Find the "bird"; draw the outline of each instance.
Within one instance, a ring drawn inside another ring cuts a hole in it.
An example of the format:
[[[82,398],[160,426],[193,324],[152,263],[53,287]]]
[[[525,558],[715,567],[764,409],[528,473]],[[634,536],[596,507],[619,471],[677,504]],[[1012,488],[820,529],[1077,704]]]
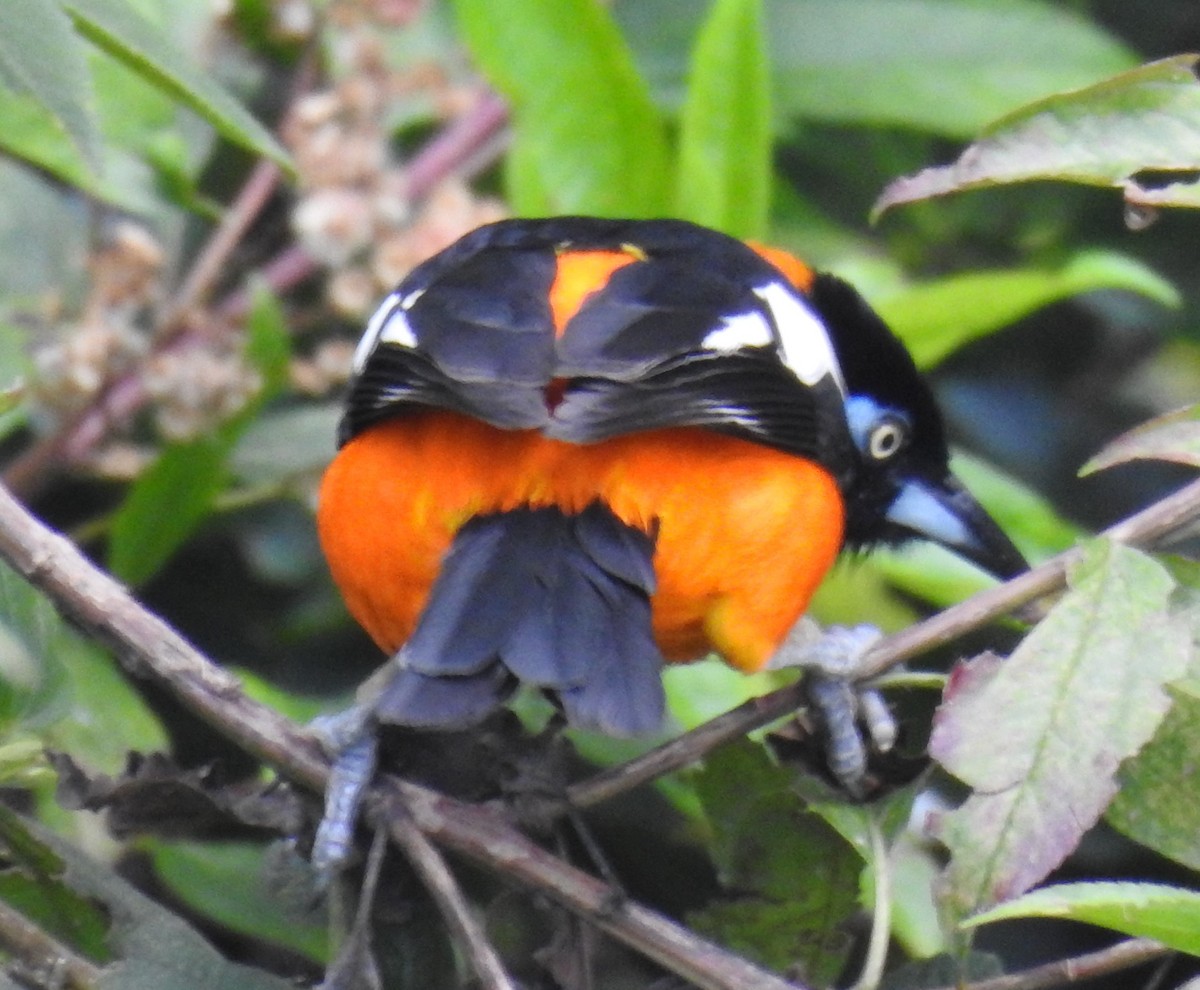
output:
[[[475,229],[413,270],[373,313],[355,352],[335,454],[319,485],[316,520],[323,552],[349,611],[391,661],[370,703],[373,723],[456,730],[479,723],[526,683],[546,691],[572,725],[621,737],[654,732],[665,719],[661,668],[714,654],[736,669],[752,673],[774,663],[837,557],[922,538],[942,545],[1002,579],[1026,569],[1019,550],[951,472],[945,430],[933,393],[902,343],[850,284],[783,251],[683,221],[569,217],[503,220]]]

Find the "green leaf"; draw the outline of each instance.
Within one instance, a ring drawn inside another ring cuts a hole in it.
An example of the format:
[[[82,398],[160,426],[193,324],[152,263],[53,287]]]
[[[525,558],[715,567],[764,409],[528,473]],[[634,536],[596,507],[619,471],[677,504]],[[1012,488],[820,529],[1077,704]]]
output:
[[[768,0],[766,7],[777,128],[782,129],[798,117],[842,124],[895,126],[956,137],[971,137],[987,122],[1021,104],[1064,89],[1081,86],[1136,64],[1134,56],[1090,19],[1062,6],[1027,0]],[[701,5],[668,0],[617,0],[613,10],[662,104],[673,108],[683,102],[687,52],[702,15]]]
[[[1194,870],[1200,870],[1200,831],[1197,827],[1196,809],[1200,804],[1200,780],[1195,770],[1200,764],[1200,699],[1193,693],[1173,689],[1174,703],[1153,739],[1137,756],[1123,765],[1120,774],[1121,790],[1105,815],[1109,824],[1139,843]]]
[[[663,669],[663,681],[668,701],[668,708],[674,720],[685,730],[693,728],[729,710],[742,702],[767,692],[781,683],[780,674],[761,673],[750,675],[734,670],[717,658],[709,658],[695,663],[669,665]]]
[[[1001,920],[1025,917],[1068,919],[1102,926],[1129,935],[1153,939],[1179,951],[1200,955],[1200,893],[1161,884],[1125,881],[1121,882],[1087,882],[1060,884],[1038,890],[971,918],[963,924],[972,927]]]
[[[305,474],[313,474],[324,469],[336,452],[335,436],[342,411],[340,403],[329,402],[317,405],[308,405],[269,410],[253,422],[239,440],[231,455],[230,465],[234,474],[243,481],[255,484],[269,484],[287,478]]]
[[[272,886],[266,850],[262,845],[242,842],[175,842],[158,844],[152,855],[156,872],[181,899],[194,910],[228,928],[274,944],[287,947],[318,961],[326,961],[328,957],[328,928],[324,920],[299,917],[299,903],[290,907]]]
[[[715,0],[694,50],[687,97],[680,120],[677,215],[742,238],[761,237],[766,230],[771,184],[771,133],[769,75],[763,25],[762,0]]]
[[[15,725],[37,736],[45,745],[86,756],[88,763],[106,772],[118,772],[130,749],[148,751],[163,748],[167,740],[161,725],[109,656],[69,627],[46,598],[8,567],[0,564],[0,713],[9,728]]]
[[[135,481],[113,518],[110,534],[108,567],[119,580],[134,586],[141,585],[154,575],[210,512],[213,503],[228,481],[226,459],[229,445],[222,436],[209,436],[167,446],[155,461]]]
[[[1006,662],[985,657],[954,672],[930,742],[930,754],[975,791],[960,808],[943,817],[939,835],[952,852],[946,887],[953,907],[965,913],[1021,894],[1058,865],[1105,809],[1115,793],[1117,767],[1150,739],[1171,704],[1164,685],[1184,674],[1192,653],[1190,630],[1167,610],[1176,583],[1155,560],[1120,544],[1096,541],[1069,576],[1071,589]]]
[[[38,876],[43,887],[65,907],[49,930],[58,933],[64,921],[88,930],[87,954],[96,962],[105,963],[94,984],[96,990],[287,990],[296,984],[252,967],[229,962],[199,934],[175,914],[146,897],[108,867],[42,827],[0,808],[0,840],[16,857],[21,872]],[[95,944],[102,934],[107,936],[107,946]]]
[[[952,465],[955,474],[985,507],[1029,559],[1035,561],[1047,558],[1074,545],[1083,533],[1079,527],[1063,519],[1047,501],[1036,492],[983,461],[957,452]],[[873,554],[872,561],[889,581],[907,594],[941,607],[960,601],[995,583],[995,579],[946,549],[927,542],[918,541],[898,550]]]
[[[1136,460],[1164,460],[1200,468],[1200,404],[1186,407],[1149,420],[1110,442],[1080,469],[1079,474],[1083,476],[1120,464]]]
[[[289,171],[293,169],[289,156],[265,128],[219,85],[179,50],[162,31],[121,0],[61,0],[63,6],[74,21],[77,30],[109,55],[128,66],[207,120],[217,131],[234,143],[273,160]]]
[[[596,0],[456,0],[455,7],[464,37],[486,75],[512,105],[515,145],[511,167],[520,166],[520,177],[509,175],[513,206],[518,213],[585,213],[606,216],[661,216],[669,210],[669,165],[664,127],[625,44],[606,9]]]
[[[96,174],[92,165],[66,131],[62,123],[49,109],[32,97],[0,88],[0,119],[5,123],[0,129],[0,149],[99,199],[118,205],[135,205],[123,199],[119,193]]]
[[[965,344],[1003,328],[1044,306],[1082,293],[1104,289],[1116,289],[1137,293],[1168,306],[1179,306],[1179,294],[1168,282],[1140,263],[1120,253],[1104,251],[1081,252],[1056,269],[1028,268],[970,272],[957,274],[909,288],[895,295],[871,300],[879,313],[905,342],[919,367],[930,368]]]
[[[253,418],[262,406],[284,392],[288,384],[291,355],[291,337],[284,312],[278,299],[264,282],[257,279],[251,287],[252,299],[246,327],[245,358],[262,375],[262,386],[251,407],[249,418]]]
[[[114,516],[110,534],[108,566],[119,579],[136,587],[152,577],[210,513],[216,499],[230,479],[229,454],[267,400],[285,387],[290,343],[281,307],[269,291],[259,285],[254,291],[251,311],[247,320],[246,358],[263,374],[263,385],[257,397],[211,435],[167,446],[154,463],[137,478]]]
[[[1135,206],[1200,206],[1200,186],[1187,176],[1200,166],[1200,82],[1193,71],[1200,56],[1186,55],[1151,63],[1078,90],[1061,93],[1027,105],[988,126],[980,137],[951,165],[928,169],[890,183],[872,209],[875,217],[893,206],[956,192],[1016,182],[1050,179],[1121,188],[1128,203]],[[1138,181],[1139,172],[1180,172],[1183,180],[1160,188],[1147,188]]]
[[[76,951],[96,961],[107,961],[112,956],[105,944],[110,922],[103,910],[63,880],[67,864],[32,831],[33,826],[5,806],[0,806],[0,842],[5,868],[0,874],[0,901],[21,914],[25,919]]]
[[[99,140],[92,102],[92,85],[84,52],[86,46],[59,5],[51,0],[6,0],[0,7],[0,84],[32,97],[50,112],[61,125],[85,160],[95,163],[99,160]]]
[[[793,115],[828,121],[901,126],[948,135],[965,136],[975,132],[983,122],[1029,100],[1125,69],[1134,62],[1131,54],[1093,22],[1066,9],[1029,0],[776,0],[768,27],[779,69],[776,94],[781,109]]]
[[[813,982],[823,985],[835,979],[845,961],[849,944],[837,927],[857,909],[857,880],[864,861],[855,848],[793,793],[791,774],[773,763],[762,747],[744,739],[707,755],[703,770],[692,778],[713,830],[712,854],[722,882],[736,897],[688,914],[690,924],[769,966],[781,969],[800,963]]]

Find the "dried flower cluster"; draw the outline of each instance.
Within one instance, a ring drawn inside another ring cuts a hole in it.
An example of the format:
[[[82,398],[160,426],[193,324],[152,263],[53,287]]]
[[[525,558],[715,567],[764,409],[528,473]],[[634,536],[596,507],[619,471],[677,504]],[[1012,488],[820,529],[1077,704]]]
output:
[[[411,0],[346,0],[331,5],[328,16],[335,27],[330,33],[340,76],[331,87],[299,100],[282,133],[300,168],[303,192],[293,214],[293,226],[302,245],[330,269],[325,297],[336,314],[358,321],[416,265],[474,227],[505,215],[499,202],[474,195],[462,181],[446,180],[418,206],[411,203],[405,169],[392,144],[394,121],[432,110],[437,118],[449,118],[466,109],[477,96],[474,86],[456,84],[438,65],[426,62],[392,66],[387,58],[385,33],[414,18],[422,5]]]
[[[167,346],[157,346],[150,328],[153,305],[161,300],[164,254],[160,245],[144,227],[127,220],[115,223],[88,261],[89,287],[78,320],[65,327],[58,341],[35,353],[32,397],[39,412],[56,421],[86,408],[107,387],[122,377],[136,372],[150,404],[150,414],[160,437],[171,442],[200,436],[241,409],[260,389],[259,376],[244,361],[239,347],[219,337],[184,336]],[[107,462],[107,453],[95,452],[94,463]]]
[[[504,216],[500,202],[476,196],[462,180],[448,179],[413,204],[404,163],[393,143],[398,121],[451,119],[472,105],[479,95],[475,81],[457,81],[433,58],[396,64],[388,45],[425,12],[426,0],[335,0],[321,7],[308,0],[273,0],[269,7],[272,36],[301,40],[320,34],[333,82],[294,101],[281,132],[298,165],[300,192],[293,211],[293,227],[300,244],[327,269],[325,302],[335,315],[358,325],[384,295],[415,266],[475,226]],[[206,433],[244,407],[261,386],[258,374],[243,361],[240,344],[227,333],[204,325],[204,312],[190,314],[188,327],[168,340],[155,336],[154,315],[170,292],[164,281],[167,253],[150,232],[130,220],[116,223],[89,260],[87,297],[57,342],[37,353],[31,392],[39,414],[58,426],[93,405],[112,383],[135,380],[148,407],[139,423],[152,422],[159,439],[178,442]],[[343,383],[348,374],[353,341],[342,336],[319,340],[292,364],[292,385],[300,393],[322,396]],[[130,458],[129,433],[113,436],[111,429],[102,447],[87,454],[93,470],[115,462],[125,474],[146,453]],[[235,26],[232,4],[214,4],[214,23]],[[337,323],[318,316],[305,322],[328,327]]]
[[[145,312],[159,295],[163,250],[146,229],[128,220],[112,226],[102,244],[92,254],[88,263],[89,289],[77,321],[65,329],[59,341],[40,350],[34,357],[35,377],[32,392],[39,409],[56,417],[72,413],[86,406],[110,380],[134,367],[149,352],[150,342],[144,319]]]

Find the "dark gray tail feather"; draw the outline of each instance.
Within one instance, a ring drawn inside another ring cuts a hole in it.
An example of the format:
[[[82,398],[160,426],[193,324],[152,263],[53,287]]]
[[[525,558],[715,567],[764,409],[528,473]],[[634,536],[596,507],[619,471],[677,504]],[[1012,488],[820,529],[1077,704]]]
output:
[[[568,515],[555,508],[523,509],[473,518],[457,533],[415,632],[396,657],[397,670],[375,702],[379,721],[425,728],[460,728],[478,722],[510,695],[518,680],[542,687],[559,697],[570,723],[614,735],[637,735],[660,728],[665,704],[661,680],[662,658],[651,633],[650,596],[654,589],[653,538],[619,520],[607,507],[595,502],[578,515]]]

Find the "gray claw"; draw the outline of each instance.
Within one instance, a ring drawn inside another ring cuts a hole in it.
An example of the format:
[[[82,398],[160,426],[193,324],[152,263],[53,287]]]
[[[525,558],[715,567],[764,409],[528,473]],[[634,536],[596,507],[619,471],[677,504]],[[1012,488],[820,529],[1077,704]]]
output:
[[[325,794],[324,814],[315,835],[311,863],[323,883],[327,883],[349,858],[363,796],[375,774],[378,746],[373,724],[366,709],[357,705],[344,712],[314,720],[312,727],[334,759]]]

